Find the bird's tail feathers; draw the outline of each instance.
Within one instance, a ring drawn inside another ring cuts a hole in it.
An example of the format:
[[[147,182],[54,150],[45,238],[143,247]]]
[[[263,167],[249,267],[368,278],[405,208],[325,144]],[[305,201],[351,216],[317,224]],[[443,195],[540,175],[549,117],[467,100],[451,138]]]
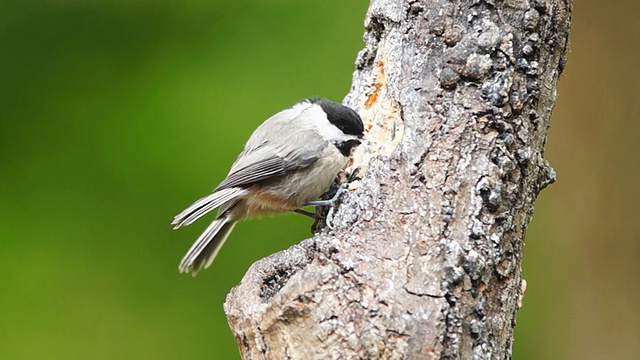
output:
[[[206,230],[202,233],[183,258],[179,266],[180,273],[186,272],[190,273],[194,276],[201,270],[209,267],[213,261],[235,225],[237,221],[229,219],[226,215],[213,221]]]
[[[246,190],[239,188],[228,188],[219,190],[198,200],[174,217],[171,225],[174,225],[174,229],[184,226],[188,226],[209,212],[225,203],[238,197],[246,193]]]

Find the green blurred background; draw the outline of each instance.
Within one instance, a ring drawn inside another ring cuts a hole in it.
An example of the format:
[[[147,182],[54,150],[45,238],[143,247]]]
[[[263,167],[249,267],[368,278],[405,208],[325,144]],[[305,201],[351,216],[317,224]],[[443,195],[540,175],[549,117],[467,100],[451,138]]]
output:
[[[308,236],[309,220],[293,215],[246,222],[237,228],[213,266],[195,279],[177,272],[178,261],[206,224],[198,224],[175,233],[168,225],[174,214],[211,189],[223,177],[251,130],[268,116],[302,98],[317,95],[339,100],[349,91],[355,56],[362,46],[362,23],[368,2],[351,0],[295,1],[144,1],[90,0],[2,1],[0,8],[0,359],[239,359],[222,310],[225,295],[255,260],[287,247]],[[639,280],[638,191],[633,191],[639,171],[638,63],[639,48],[638,1],[605,2],[592,0],[576,4],[568,67],[560,84],[560,93],[547,146],[547,157],[558,173],[558,182],[541,193],[527,239],[524,273],[529,284],[523,308],[518,314],[514,359],[631,359],[640,352]]]

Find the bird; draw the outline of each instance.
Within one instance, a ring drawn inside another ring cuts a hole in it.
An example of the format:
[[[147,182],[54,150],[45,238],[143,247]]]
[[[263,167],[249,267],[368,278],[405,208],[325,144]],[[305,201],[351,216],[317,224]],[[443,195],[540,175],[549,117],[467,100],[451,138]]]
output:
[[[200,271],[209,267],[236,224],[246,218],[279,214],[293,211],[304,213],[300,208],[328,204],[332,200],[317,200],[332,184],[336,176],[346,164],[354,148],[360,144],[364,136],[363,121],[356,111],[344,105],[322,98],[313,97],[303,100],[269,118],[256,128],[245,144],[244,148],[232,165],[228,174],[215,188],[212,193],[199,199],[175,216],[171,223],[175,229],[189,225],[218,207],[217,216],[194,243],[180,262],[179,272],[195,275]]]

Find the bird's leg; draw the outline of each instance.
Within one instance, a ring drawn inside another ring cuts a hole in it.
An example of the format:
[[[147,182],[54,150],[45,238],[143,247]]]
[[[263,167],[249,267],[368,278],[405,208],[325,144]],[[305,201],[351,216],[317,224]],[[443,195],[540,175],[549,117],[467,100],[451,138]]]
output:
[[[311,227],[312,235],[320,231],[322,226],[323,221],[330,229],[334,228],[328,219],[332,218],[334,210],[334,205],[341,195],[348,191],[349,184],[357,178],[359,173],[358,169],[357,169],[348,176],[343,170],[337,175],[329,190],[322,195],[319,200],[315,200],[309,201],[303,204],[303,207],[308,206],[314,206],[316,211],[313,213],[300,209],[292,210],[293,212],[307,216],[315,220]]]
[[[349,184],[345,183],[337,187],[333,187],[328,191],[322,195],[321,200],[314,200],[306,202],[303,206],[313,206],[317,207],[328,206],[332,206],[343,193],[346,192]]]
[[[317,206],[316,208],[316,212],[314,213],[310,212],[300,209],[290,210],[293,212],[310,217],[310,218],[314,219],[314,221],[310,229],[312,234],[316,234],[317,233],[321,230],[320,223],[324,218],[318,210]]]
[[[339,186],[333,188],[325,194],[332,197],[329,199],[309,202],[309,206],[316,206],[316,213],[320,215],[326,225],[330,229],[334,229],[331,221],[335,207],[335,203],[343,193],[348,192],[348,183],[344,183]]]
[[[329,190],[322,195],[319,200],[308,201],[304,206],[316,206],[316,216],[318,217],[312,226],[311,231],[315,233],[321,230],[321,219],[331,230],[333,226],[329,220],[333,217],[334,205],[341,195],[348,191],[349,184],[354,180],[358,171],[354,171],[351,175],[347,176],[346,172],[340,170]]]
[[[295,209],[290,211],[303,215],[307,216],[315,220],[318,220],[319,218],[318,214],[316,213],[309,212],[301,209]]]
[[[310,229],[312,234],[318,233],[321,228],[320,227],[320,223],[324,218],[322,214],[318,211],[319,207],[316,207],[316,212],[314,213],[310,212],[300,209],[290,210],[293,212],[310,217],[310,218],[314,219],[314,221]]]

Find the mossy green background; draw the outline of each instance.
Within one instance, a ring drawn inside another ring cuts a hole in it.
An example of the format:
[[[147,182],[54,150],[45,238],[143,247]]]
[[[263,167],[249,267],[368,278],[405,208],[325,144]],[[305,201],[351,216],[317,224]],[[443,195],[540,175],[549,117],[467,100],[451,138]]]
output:
[[[239,359],[222,310],[225,295],[255,260],[296,243],[309,235],[309,219],[293,215],[250,221],[238,226],[212,267],[195,278],[178,274],[177,263],[204,226],[203,222],[175,233],[168,225],[174,214],[213,188],[224,175],[249,134],[263,119],[304,97],[317,95],[339,100],[349,91],[355,56],[361,48],[366,1],[346,0],[300,1],[182,1],[66,0],[32,1],[3,0],[0,9],[0,359]],[[518,313],[514,359],[577,359],[630,358],[640,352],[638,269],[638,181],[638,51],[637,1],[628,1],[626,10],[593,0],[576,4],[568,67],[560,83],[560,94],[547,147],[547,157],[558,172],[558,183],[541,193],[528,236],[523,272],[529,284],[522,311]]]

